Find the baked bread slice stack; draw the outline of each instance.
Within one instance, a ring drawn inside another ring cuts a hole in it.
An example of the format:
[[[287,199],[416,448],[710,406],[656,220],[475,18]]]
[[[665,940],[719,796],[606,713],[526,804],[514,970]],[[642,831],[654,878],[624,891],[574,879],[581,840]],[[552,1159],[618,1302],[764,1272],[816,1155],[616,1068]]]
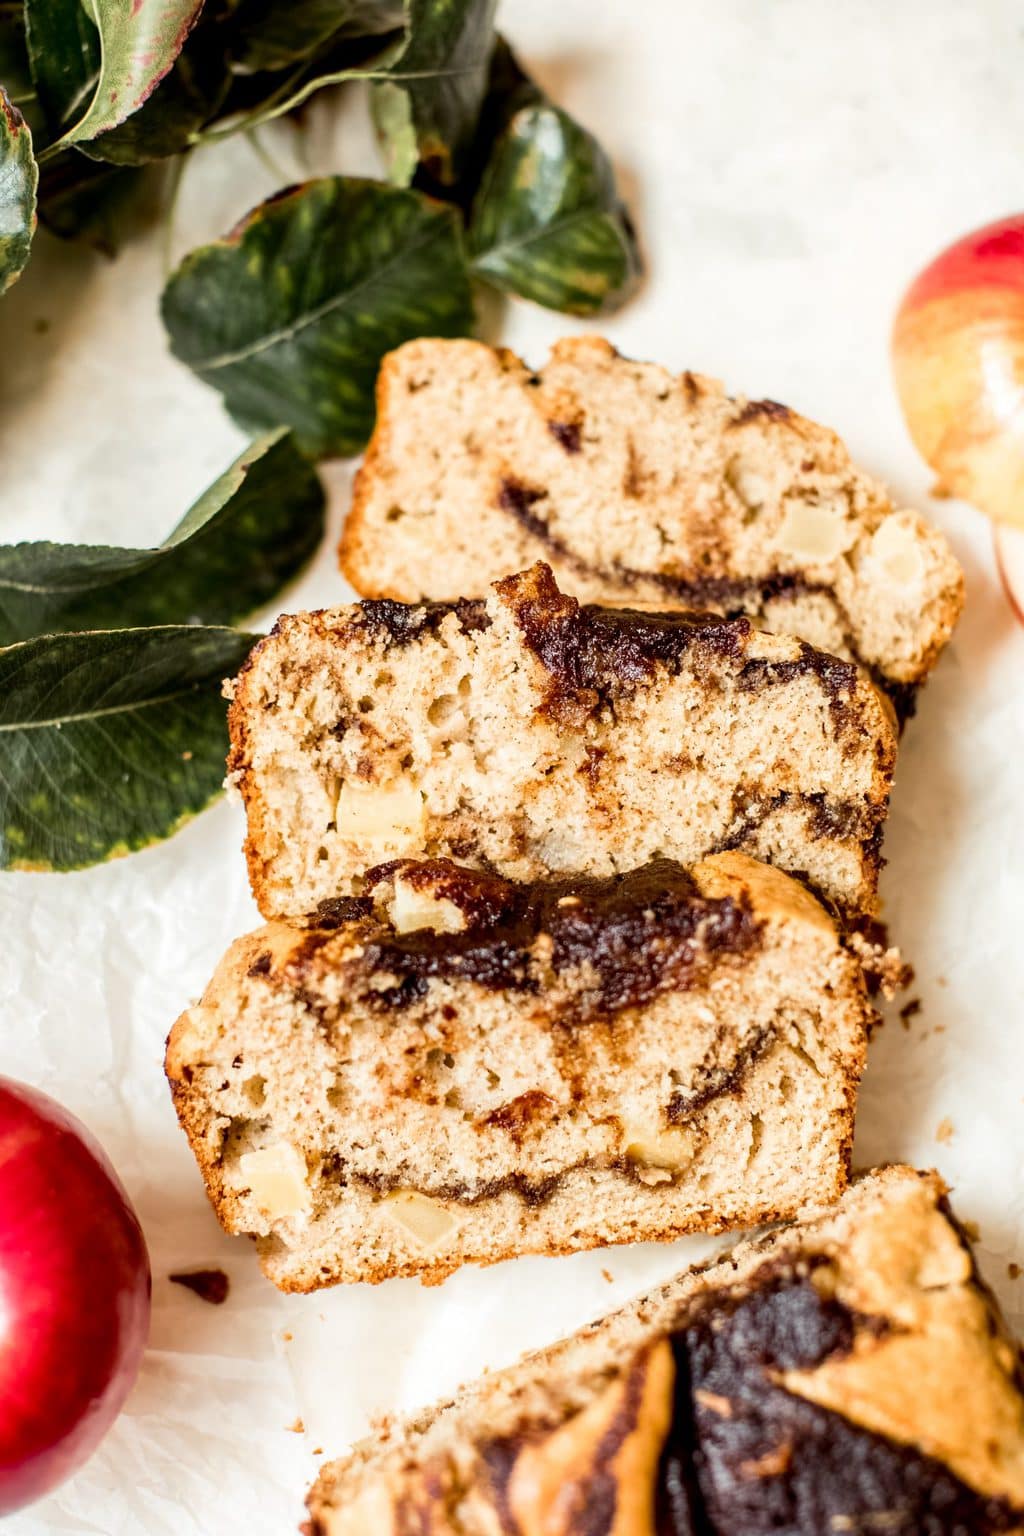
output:
[[[686,870],[665,860],[607,879],[576,877],[521,886],[444,861],[393,863],[366,875],[362,895],[326,906],[313,930],[273,924],[233,945],[199,1005],[179,1018],[168,1043],[167,1070],[177,1109],[224,1227],[256,1238],[264,1271],[285,1291],[410,1274],[435,1282],[466,1262],[488,1263],[531,1252],[551,1254],[776,1220],[841,1194],[847,1179],[855,1100],[871,1018],[861,970],[826,911],[797,883],[740,853],[726,853]]]
[[[386,357],[379,376],[377,425],[359,476],[341,547],[341,566],[359,594],[411,602],[483,595],[487,583],[544,558],[562,586],[584,600],[626,603],[648,601],[747,614],[772,631],[799,635],[819,648],[860,662],[905,708],[950,636],[963,602],[963,574],[945,539],[916,512],[895,506],[884,486],[855,467],[836,434],[773,402],[729,398],[717,381],[629,360],[600,338],[582,337],[559,341],[542,371],[533,374],[513,353],[466,340],[414,340]]]
[[[443,1536],[568,1536],[588,1531],[610,1536],[976,1536],[1024,1531],[1024,1400],[1017,1350],[976,1274],[970,1249],[950,1213],[938,1178],[895,1166],[863,1178],[832,1211],[738,1248],[719,1263],[689,1273],[569,1339],[465,1388],[452,1401],[383,1428],[322,1472],[308,1499],[312,1536],[397,1536],[414,1531]]]
[[[362,871],[391,857],[447,857],[527,882],[550,872],[614,874],[663,856],[690,865],[713,852],[735,847],[804,878],[849,917],[873,911],[896,739],[892,709],[858,668],[792,638],[758,632],[749,619],[585,607],[560,593],[547,566],[497,581],[487,601],[406,605],[384,600],[285,618],[253,651],[233,689],[229,770],[247,806],[249,876],[263,916],[305,921],[323,900],[356,892]]]

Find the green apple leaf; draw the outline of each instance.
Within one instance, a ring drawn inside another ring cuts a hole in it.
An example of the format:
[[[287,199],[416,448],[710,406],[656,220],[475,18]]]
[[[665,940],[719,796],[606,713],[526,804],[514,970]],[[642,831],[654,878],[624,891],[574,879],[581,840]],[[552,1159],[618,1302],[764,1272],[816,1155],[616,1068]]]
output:
[[[496,0],[407,0],[406,44],[398,58],[383,70],[384,79],[373,88],[373,111],[387,159],[389,178],[398,185],[408,185],[420,165],[430,181],[442,187],[454,184],[463,168],[487,89],[490,62],[495,39],[494,22]]]
[[[542,100],[528,102],[514,111],[496,142],[472,207],[468,243],[474,273],[493,285],[553,309],[583,315],[593,314],[625,299],[639,274],[640,263],[633,226],[618,196],[611,162],[595,138],[563,111]]]
[[[221,393],[230,412],[247,427],[290,426],[304,449],[313,454],[352,455],[364,445],[374,422],[374,381],[384,353],[418,335],[453,336],[471,333],[474,318],[458,213],[415,192],[353,178],[333,177],[307,182],[263,203],[227,238],[190,253],[169,280],[161,305],[174,354]]]
[[[233,58],[242,69],[254,71],[276,71],[304,61],[337,38],[377,35],[399,30],[404,26],[404,0],[243,0],[233,15],[233,30],[238,40],[232,52]]]
[[[232,71],[229,93],[211,120],[193,135],[193,144],[209,143],[252,128],[289,112],[295,112],[315,92],[326,86],[361,79],[391,59],[403,45],[402,31],[351,33],[344,27],[320,46],[282,68],[253,70],[237,58],[245,53],[250,40],[237,35],[233,21],[227,39],[227,55]],[[268,40],[268,58],[279,44]]]
[[[201,10],[204,0],[26,0],[27,38],[34,79],[54,140],[48,149],[91,141],[121,124],[142,106],[173,66]]]
[[[373,105],[393,184],[408,185],[419,164],[436,186],[454,185],[467,155],[487,88],[489,64],[494,43],[493,18],[497,0],[401,0],[400,8],[364,0],[362,26],[342,27],[337,39],[361,37],[374,45],[354,60],[343,46],[340,59],[329,46],[326,57],[307,57],[246,120],[248,127],[294,110],[321,88],[359,79],[376,82]],[[313,0],[300,0],[298,34],[314,17]],[[287,50],[288,20],[272,42],[280,59]],[[396,31],[378,35],[378,23],[398,21]],[[228,130],[214,126],[200,137],[218,137]]]
[[[190,147],[203,127],[218,114],[233,84],[223,40],[216,26],[206,27],[200,21],[165,77],[137,110],[119,125],[81,144],[85,153],[108,163],[125,166],[136,166],[184,152]]]
[[[35,207],[38,172],[33,152],[31,134],[21,113],[12,103],[0,85],[0,293],[4,293],[19,276],[28,259],[36,221]]]
[[[222,680],[238,668],[256,637],[224,628],[177,626],[40,637],[0,651],[0,868],[72,870],[127,853],[167,837],[218,796],[228,742]]]
[[[0,646],[41,634],[176,623],[226,624],[236,622],[273,598],[314,553],[323,532],[323,492],[315,472],[288,436],[279,433],[252,445],[199,499],[164,544],[155,549],[127,549],[36,542],[0,547]]]
[[[62,137],[86,110],[96,90],[101,68],[101,46],[99,32],[83,0],[24,0],[27,52],[37,96],[48,127],[48,137],[51,142]]]

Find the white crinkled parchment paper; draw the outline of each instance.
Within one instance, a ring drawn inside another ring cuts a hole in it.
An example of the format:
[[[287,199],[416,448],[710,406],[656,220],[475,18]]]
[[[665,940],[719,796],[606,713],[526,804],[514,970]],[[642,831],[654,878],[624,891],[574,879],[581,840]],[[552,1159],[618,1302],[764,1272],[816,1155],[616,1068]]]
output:
[[[861,1099],[858,1157],[936,1164],[954,1187],[959,1211],[979,1226],[981,1267],[1010,1312],[1024,1313],[1024,1287],[1007,1269],[1024,1255],[1024,641],[997,586],[988,524],[969,508],[928,499],[929,476],[906,440],[888,377],[887,332],[900,291],[919,266],[959,232],[1023,206],[1024,32],[1013,0],[871,0],[845,8],[804,0],[647,1],[641,8],[621,0],[506,0],[502,21],[542,81],[614,150],[643,234],[651,275],[640,297],[605,328],[623,351],[721,375],[737,390],[782,399],[841,430],[856,457],[948,530],[968,571],[968,612],[904,740],[887,843],[886,917],[916,968],[921,1011],[905,1030],[894,1013],[874,1043]],[[222,803],[167,844],[101,869],[69,876],[0,875],[0,1070],[42,1086],[78,1112],[107,1146],[137,1204],[152,1252],[155,1285],[152,1345],[127,1409],[93,1461],[68,1486],[7,1524],[12,1536],[207,1536],[217,1530],[292,1531],[320,1453],[338,1453],[381,1408],[410,1407],[573,1327],[710,1247],[697,1241],[466,1271],[434,1291],[406,1281],[283,1299],[259,1276],[249,1247],[220,1234],[171,1110],[160,1067],[164,1035],[179,1010],[200,992],[223,948],[256,920],[240,856],[241,812]],[[132,246],[116,263],[69,253],[42,234],[30,271],[0,307],[0,536],[157,541],[243,441],[207,391],[168,358],[156,310],[162,259],[159,235]],[[338,124],[318,105],[305,148],[287,126],[263,131],[262,146],[282,164],[277,179],[243,140],[199,155],[188,171],[173,242],[175,253],[224,229],[279,182],[330,166],[368,170],[375,164],[362,102],[354,100]],[[331,550],[349,491],[348,468],[331,469],[331,543],[286,601],[291,608],[345,599]],[[506,313],[502,337],[536,361],[574,322],[517,304]],[[230,1274],[231,1297],[217,1309],[167,1281],[170,1271],[213,1265]]]

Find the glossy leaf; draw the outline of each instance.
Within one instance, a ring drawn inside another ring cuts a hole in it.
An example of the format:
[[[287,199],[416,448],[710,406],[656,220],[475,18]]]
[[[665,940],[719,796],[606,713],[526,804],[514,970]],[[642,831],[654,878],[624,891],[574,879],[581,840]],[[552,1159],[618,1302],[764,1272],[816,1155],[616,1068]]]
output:
[[[0,86],[0,293],[5,292],[18,277],[28,259],[36,220],[35,201],[38,176],[29,129],[22,115]]]
[[[316,474],[289,437],[280,434],[252,445],[202,496],[163,545],[155,549],[124,549],[39,542],[0,547],[0,646],[44,633],[188,622],[214,624],[235,622],[270,600],[314,553],[323,531],[323,494]]]
[[[343,29],[340,35],[308,56],[282,69],[253,72],[241,67],[234,68],[229,94],[213,119],[193,137],[195,143],[214,141],[239,131],[251,128],[298,109],[308,98],[323,87],[362,78],[391,59],[402,46],[402,33],[371,34],[351,37]]]
[[[203,0],[83,0],[26,0],[29,52],[37,87],[56,141],[63,146],[90,141],[121,124],[142,106],[173,66],[202,7]]]
[[[163,295],[163,314],[174,354],[220,391],[231,414],[249,427],[290,426],[305,450],[317,454],[353,454],[363,446],[373,425],[373,383],[383,354],[417,335],[452,336],[470,333],[474,316],[457,212],[415,193],[357,179],[336,177],[308,182],[260,205],[228,238],[190,253],[172,276]]]
[[[486,91],[471,148],[458,183],[442,192],[444,200],[455,202],[463,212],[464,220],[468,223],[473,203],[497,143],[517,111],[526,106],[546,102],[544,95],[526,73],[504,37],[498,33],[492,52]],[[426,179],[420,170],[412,183],[427,191]]]
[[[254,71],[275,71],[299,63],[340,36],[356,37],[381,34],[400,29],[404,26],[404,0],[244,0],[233,17],[233,29],[239,39],[232,55],[241,68]]]
[[[178,626],[38,637],[0,652],[0,868],[71,869],[87,866],[165,838],[217,797],[223,780],[227,733],[221,681],[239,668],[255,638],[229,629]]]
[[[498,137],[504,132],[515,113],[524,107],[549,101],[536,82],[528,75],[505,37],[498,33],[491,57],[487,87],[479,124],[479,136],[483,141],[481,147],[488,159]]]
[[[564,112],[541,100],[516,110],[497,142],[473,205],[468,241],[474,271],[488,282],[553,309],[584,315],[596,313],[625,298],[639,272],[639,257],[631,221],[618,196],[610,162],[595,138]]]
[[[403,0],[401,32],[368,39],[374,45],[353,59],[343,47],[341,56],[315,57],[282,81],[248,120],[250,126],[294,110],[322,88],[359,79],[375,81],[374,111],[388,160],[390,181],[407,186],[418,164],[426,165],[431,180],[439,186],[454,184],[469,148],[487,85],[489,63],[494,41],[493,20],[496,0]]]
[[[193,32],[172,67],[146,101],[121,124],[81,145],[87,154],[113,164],[136,166],[183,152],[188,149],[203,126],[218,113],[233,83],[222,40],[216,27],[204,28],[201,23]]]
[[[101,59],[100,37],[92,17],[81,0],[25,0],[26,43],[31,70],[41,108],[48,126],[48,140],[52,142],[62,137],[87,109],[98,84]]]
[[[406,44],[398,58],[383,71],[387,79],[373,88],[374,115],[385,150],[390,180],[400,185],[408,185],[419,165],[438,186],[452,185],[463,168],[487,89],[489,67],[495,38],[494,27],[495,0],[407,0]]]

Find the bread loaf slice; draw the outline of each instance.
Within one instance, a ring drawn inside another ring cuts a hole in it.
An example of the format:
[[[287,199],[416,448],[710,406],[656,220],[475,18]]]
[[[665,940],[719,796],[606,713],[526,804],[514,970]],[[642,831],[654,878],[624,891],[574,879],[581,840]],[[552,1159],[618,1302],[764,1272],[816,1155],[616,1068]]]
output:
[[[871,1015],[858,962],[839,940],[833,921],[801,885],[737,852],[709,858],[689,873],[665,860],[604,880],[579,877],[522,887],[442,861],[393,863],[366,875],[364,894],[323,908],[320,927],[304,931],[275,923],[234,945],[199,1005],[181,1017],[169,1036],[167,1070],[178,1112],[224,1227],[255,1237],[266,1274],[285,1291],[410,1274],[435,1282],[466,1262],[489,1263],[529,1252],[554,1253],[773,1220],[840,1194],[846,1182],[855,1098]]]
[[[353,893],[362,870],[392,857],[449,857],[523,881],[559,871],[612,874],[663,856],[689,864],[714,851],[735,847],[804,877],[847,913],[869,911],[875,903],[880,838],[895,757],[895,730],[888,704],[854,666],[792,639],[756,631],[748,620],[583,607],[559,592],[547,566],[497,582],[487,602],[405,606],[387,600],[286,618],[256,646],[234,687],[229,768],[248,813],[247,855],[254,893],[265,917],[304,919],[322,900]]]
[[[905,705],[947,642],[963,602],[963,575],[945,539],[916,512],[895,506],[883,484],[856,469],[836,434],[773,402],[729,398],[718,381],[626,359],[599,337],[559,341],[545,367],[534,374],[513,353],[468,340],[413,340],[386,357],[379,376],[377,425],[359,475],[341,546],[341,566],[359,594],[411,602],[483,595],[487,582],[544,558],[566,589],[584,600],[623,603],[647,601],[747,614],[773,631],[798,635],[821,649],[858,660]]]
[[[1024,1531],[1024,1402],[1017,1350],[977,1274],[969,1247],[947,1206],[938,1177],[894,1166],[863,1177],[836,1208],[737,1248],[719,1263],[689,1273],[553,1347],[465,1387],[453,1400],[382,1428],[343,1458],[324,1467],[308,1499],[311,1536],[397,1536],[414,1531],[443,1536],[779,1536],[981,1536]]]

